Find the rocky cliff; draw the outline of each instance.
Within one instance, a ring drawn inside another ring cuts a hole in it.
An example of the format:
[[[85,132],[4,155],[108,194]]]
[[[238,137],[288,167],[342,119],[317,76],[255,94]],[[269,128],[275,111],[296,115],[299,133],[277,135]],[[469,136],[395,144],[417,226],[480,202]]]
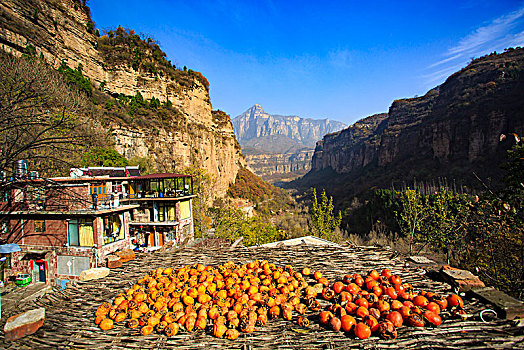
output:
[[[312,168],[316,171],[330,168],[340,173],[344,173],[349,172],[355,168],[367,166],[373,159],[379,145],[377,135],[384,127],[387,120],[388,114],[384,113],[368,117],[356,123],[341,131],[326,135],[322,140],[318,141],[312,159]]]
[[[499,142],[500,135],[515,132],[520,135],[524,134],[524,49],[509,49],[504,54],[493,54],[474,60],[465,68],[449,77],[444,84],[428,92],[425,96],[394,101],[388,113],[365,118],[344,130],[324,137],[317,145],[312,163],[312,170],[302,179],[295,182],[295,186],[315,186],[328,188],[341,200],[347,199],[370,187],[390,187],[392,183],[428,180],[443,177],[471,187],[482,187],[480,179],[495,186],[500,183],[501,173],[500,164],[505,161],[506,151],[513,144],[509,140]]]
[[[219,113],[213,113],[208,91],[208,82],[200,73],[180,70],[165,59],[165,55],[151,38],[141,38],[132,31],[120,28],[100,37],[90,17],[90,9],[81,0],[7,0],[0,3],[0,43],[3,50],[19,55],[31,51],[56,67],[65,61],[70,68],[82,67],[82,72],[95,87],[112,96],[124,95],[131,96],[139,92],[144,99],[154,98],[170,104],[169,115],[151,117],[172,120],[168,123],[160,123],[153,129],[138,125],[132,120],[117,120],[108,115],[103,118],[107,128],[112,131],[117,151],[130,158],[135,156],[152,158],[158,170],[168,171],[174,169],[180,169],[191,164],[205,169],[217,180],[216,193],[220,196],[224,195],[230,183],[234,181],[239,168],[246,164],[240,151],[229,116]]]
[[[318,120],[301,118],[297,116],[289,116],[273,115],[266,113],[259,104],[255,105],[242,114],[233,119],[233,123],[237,137],[241,145],[247,161],[254,173],[271,182],[282,181],[287,181],[303,175],[310,169],[312,156],[315,143],[328,133],[342,129],[345,124],[327,119]]]

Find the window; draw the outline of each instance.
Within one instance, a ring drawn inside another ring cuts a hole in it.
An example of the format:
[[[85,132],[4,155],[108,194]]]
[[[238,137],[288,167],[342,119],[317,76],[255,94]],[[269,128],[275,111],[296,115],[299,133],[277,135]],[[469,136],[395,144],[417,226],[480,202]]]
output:
[[[10,200],[10,190],[4,190],[0,191],[0,202],[9,202]]]
[[[107,199],[106,187],[105,183],[103,184],[92,184],[90,188],[90,193],[91,195],[95,194],[97,195],[97,199],[103,201]]]
[[[44,188],[40,188],[31,186],[27,186],[26,189],[26,197],[25,199],[28,205],[30,210],[43,210],[44,208],[45,201],[46,197]],[[38,232],[44,232],[42,231],[35,231]]]
[[[93,219],[86,219],[80,218],[78,219],[73,219],[69,220],[68,225],[68,240],[69,246],[90,247],[94,246]]]
[[[169,241],[176,241],[177,233],[175,229],[173,229],[166,232],[166,239]]]
[[[122,226],[122,220],[121,215],[116,214],[116,215],[107,216],[103,218],[103,232],[104,244],[111,243],[125,238],[124,234],[124,230]]]
[[[34,226],[35,224],[34,231],[35,232],[45,232],[45,220],[34,220]]]
[[[0,236],[5,236],[9,234],[10,232],[10,221],[8,220],[4,221],[2,221],[0,225]]]
[[[112,192],[116,193],[121,192],[122,192],[122,182],[113,182],[112,187]]]
[[[159,222],[163,222],[166,221],[165,218],[165,205],[163,204],[159,204],[158,207],[158,220]]]
[[[174,205],[167,205],[160,203],[158,209],[159,209],[158,214],[159,220],[160,222],[169,221],[176,221],[176,209]]]

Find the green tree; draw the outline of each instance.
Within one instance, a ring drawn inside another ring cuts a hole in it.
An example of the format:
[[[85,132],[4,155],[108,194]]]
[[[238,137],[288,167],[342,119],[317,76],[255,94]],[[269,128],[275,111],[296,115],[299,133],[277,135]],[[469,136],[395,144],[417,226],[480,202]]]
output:
[[[135,95],[132,97],[131,98],[129,103],[130,111],[130,115],[134,115],[138,109],[145,106],[145,101],[142,95],[138,90]]]
[[[22,57],[27,58],[32,58],[36,57],[37,52],[35,47],[31,44],[28,44],[24,49],[24,51],[22,55]]]
[[[514,134],[516,143],[508,152],[508,160],[503,167],[506,172],[504,179],[507,186],[502,191],[488,193],[475,198],[468,223],[468,235],[465,240],[466,244],[465,253],[460,256],[459,264],[468,269],[478,269],[480,278],[487,283],[511,294],[520,299],[524,296],[524,158],[524,148],[518,135]]]
[[[143,58],[143,55],[139,48],[135,48],[133,51],[132,68],[136,71],[138,71]]]
[[[466,269],[478,270],[479,276],[486,283],[511,294],[520,299],[524,296],[524,220],[522,214],[522,207],[516,202],[511,202],[508,197],[503,198],[489,194],[481,197],[474,203],[468,223],[468,235],[465,240],[466,244],[465,251],[459,257],[458,265]]]
[[[155,166],[151,158],[149,157],[140,157],[136,156],[129,159],[129,165],[138,165],[141,174],[144,175],[150,174],[155,172],[156,170]]]
[[[158,99],[153,96],[150,101],[149,106],[150,108],[155,109],[161,106],[160,100]]]
[[[430,244],[435,250],[445,252],[448,265],[450,260],[452,254],[457,251],[465,236],[470,209],[470,200],[468,195],[462,194],[458,194],[448,190],[441,190],[430,196],[428,204],[428,214],[427,223],[423,226],[422,235],[423,240]]]
[[[83,156],[82,162],[82,166],[125,166],[129,165],[128,160],[116,151],[117,150],[98,147],[92,149]]]
[[[319,237],[329,240],[334,240],[335,238],[334,232],[339,226],[342,219],[342,215],[340,210],[336,216],[334,214],[333,196],[327,197],[325,190],[322,191],[320,201],[317,198],[316,189],[313,189],[313,194],[311,212],[311,219],[313,232]]]
[[[417,232],[419,233],[422,226],[429,214],[427,206],[427,200],[419,191],[410,189],[408,189],[400,193],[400,210],[395,212],[400,230],[404,236],[409,237],[410,247],[409,253],[412,254],[413,250],[413,245],[415,241]]]
[[[114,107],[115,103],[113,99],[108,99],[106,102],[105,107],[107,110],[111,110]]]
[[[514,196],[522,198],[524,197],[524,144],[516,143],[508,152],[508,160],[503,166],[506,172],[504,179],[504,181],[507,185],[507,190],[509,190]],[[521,139],[516,136],[516,137],[519,141]]]
[[[67,82],[72,85],[76,86],[79,90],[85,92],[88,96],[92,96],[92,88],[90,80],[83,75],[82,70],[83,68],[81,63],[75,70],[71,69],[63,60],[58,70],[59,72],[63,73]]]

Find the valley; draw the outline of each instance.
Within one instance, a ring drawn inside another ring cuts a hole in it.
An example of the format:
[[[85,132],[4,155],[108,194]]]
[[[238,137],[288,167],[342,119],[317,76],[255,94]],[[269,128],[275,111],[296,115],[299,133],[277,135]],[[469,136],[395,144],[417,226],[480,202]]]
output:
[[[376,87],[369,95],[379,94],[387,75],[370,75],[377,79],[360,86],[357,75],[341,74],[359,60],[348,52],[326,49],[326,53],[282,59],[279,55],[260,61],[254,70],[276,65],[280,70],[270,77],[278,82],[269,90],[260,88],[269,76],[243,82],[241,78],[247,72],[235,66],[235,93],[213,90],[226,60],[222,55],[231,54],[216,43],[194,62],[200,64],[206,56],[218,61],[200,65],[211,72],[192,70],[172,56],[193,57],[191,51],[199,47],[168,41],[169,51],[153,36],[117,24],[103,29],[95,25],[89,4],[80,0],[4,0],[0,5],[0,38],[2,63],[34,68],[22,74],[2,74],[3,99],[19,103],[12,111],[8,102],[0,104],[3,120],[11,122],[13,113],[28,107],[9,94],[11,86],[24,86],[24,80],[49,88],[60,87],[61,95],[51,93],[30,103],[29,125],[58,125],[59,142],[52,138],[48,144],[12,153],[16,160],[3,156],[1,171],[3,181],[17,173],[16,162],[28,158],[42,179],[67,176],[71,167],[139,167],[143,176],[156,175],[152,188],[159,185],[158,179],[192,178],[177,191],[192,191],[182,211],[191,217],[186,244],[238,244],[249,247],[312,235],[334,244],[379,247],[395,254],[422,255],[477,272],[487,283],[522,299],[522,279],[524,171],[524,48],[517,46],[473,58],[420,96],[402,98],[393,87],[387,93],[396,97],[349,126],[332,118],[329,111],[310,113],[331,118],[309,119],[309,106],[303,116],[271,114],[257,103],[235,118],[215,106],[225,105],[224,96],[240,104],[242,90],[255,85],[261,96],[250,95],[249,101],[271,100],[262,95],[264,91],[278,101],[284,99],[276,91],[281,81],[290,84],[289,98],[299,96],[306,102],[327,107],[334,100],[338,117],[348,118],[360,94],[353,88]],[[159,202],[168,201],[159,187],[139,200]],[[0,139],[11,141],[8,151],[23,138],[4,129]],[[344,84],[308,92],[325,80],[340,81]],[[304,73],[327,73],[314,83],[300,75]],[[329,56],[329,72],[315,68],[325,55]],[[195,28],[189,37],[200,45],[208,45]],[[249,54],[239,54],[243,61],[251,62]],[[174,37],[189,33],[179,28]],[[252,37],[246,46],[255,51]],[[21,122],[15,129],[29,131]],[[43,230],[39,219],[33,230]],[[174,17],[185,17],[179,8]],[[432,64],[444,64],[453,57]],[[155,233],[158,225],[148,224]]]

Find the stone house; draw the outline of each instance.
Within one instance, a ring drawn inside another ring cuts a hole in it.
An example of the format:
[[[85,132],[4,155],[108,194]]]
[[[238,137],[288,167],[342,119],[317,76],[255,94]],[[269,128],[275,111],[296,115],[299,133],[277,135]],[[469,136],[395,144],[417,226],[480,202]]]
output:
[[[192,177],[175,174],[155,174],[140,176],[136,167],[122,168],[100,168],[72,169],[70,177],[48,179],[38,178],[21,178],[6,180],[1,184],[0,213],[0,238],[2,243],[14,243],[20,247],[20,251],[3,254],[4,260],[2,264],[3,280],[15,278],[18,273],[30,274],[31,282],[44,282],[48,284],[62,284],[76,280],[82,271],[105,264],[108,256],[118,251],[135,248],[141,243],[142,249],[156,249],[171,240],[179,242],[185,239],[193,240],[192,201]]]

